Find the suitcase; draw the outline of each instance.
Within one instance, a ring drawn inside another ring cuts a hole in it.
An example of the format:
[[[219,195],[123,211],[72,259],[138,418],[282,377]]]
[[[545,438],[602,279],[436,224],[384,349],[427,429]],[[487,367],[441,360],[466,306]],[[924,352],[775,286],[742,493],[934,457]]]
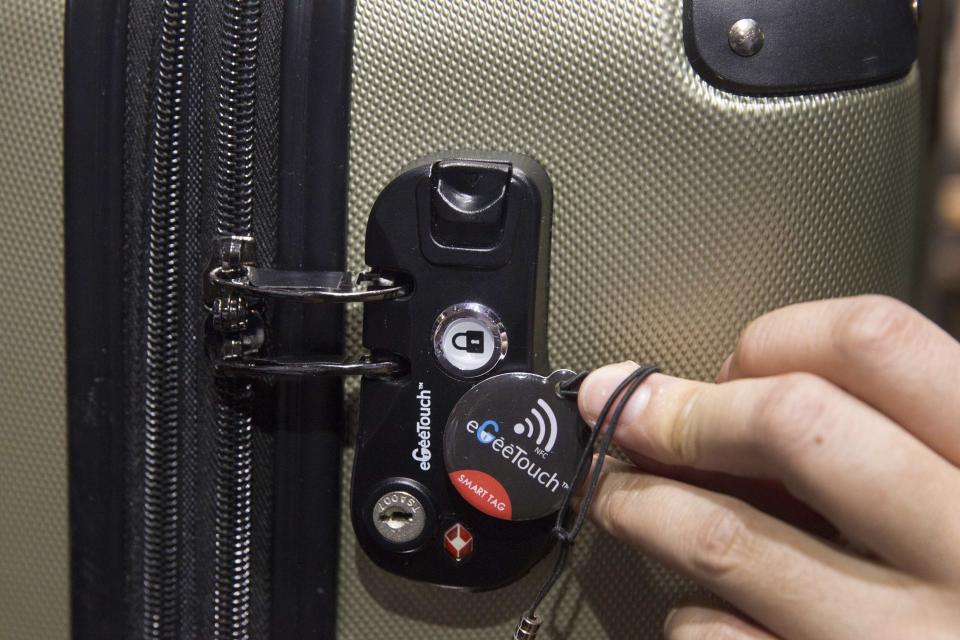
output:
[[[32,101],[5,98],[3,126],[23,160],[3,163],[3,197],[16,222],[0,234],[13,268],[5,345],[12,367],[3,375],[4,431],[15,443],[0,459],[11,472],[0,513],[13,542],[3,544],[0,615],[11,637],[146,638],[507,638],[548,568],[542,563],[517,582],[487,592],[442,589],[383,571],[358,546],[351,520],[350,493],[360,387],[355,377],[225,378],[211,364],[206,278],[217,236],[254,236],[258,266],[288,270],[364,271],[365,224],[379,195],[409,162],[460,148],[520,154],[536,160],[550,177],[553,194],[547,325],[550,367],[580,370],[627,358],[655,361],[672,374],[708,380],[746,322],[771,308],[806,299],[874,292],[910,299],[924,223],[917,206],[924,146],[914,7],[900,0],[803,3],[804,20],[791,19],[785,9],[742,0],[460,1],[332,0],[70,0],[64,26],[64,248],[58,243],[59,196],[47,182],[28,192],[59,158],[56,63],[62,6],[49,2],[10,5],[7,41],[38,56],[9,77]],[[697,588],[671,571],[590,529],[575,545],[569,569],[545,605],[544,638],[655,638],[673,601]],[[271,305],[263,320],[269,353],[329,362],[364,353],[361,305],[305,305],[287,301]],[[61,302],[58,264],[62,259],[65,293]],[[69,465],[62,458],[65,423]]]

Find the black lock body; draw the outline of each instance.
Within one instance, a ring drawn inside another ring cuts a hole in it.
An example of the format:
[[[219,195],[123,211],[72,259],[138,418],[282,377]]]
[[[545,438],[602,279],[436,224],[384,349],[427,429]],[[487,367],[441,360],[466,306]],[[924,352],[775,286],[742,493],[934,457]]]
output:
[[[351,490],[352,521],[361,547],[378,566],[404,577],[449,586],[477,589],[495,588],[522,576],[551,548],[551,517],[525,522],[507,522],[485,515],[466,502],[451,485],[443,460],[443,433],[450,411],[465,392],[482,379],[506,372],[547,372],[547,271],[550,246],[552,191],[546,172],[531,159],[507,154],[457,152],[416,162],[390,183],[375,203],[366,232],[366,261],[375,271],[412,281],[412,293],[401,299],[365,304],[362,341],[371,352],[398,355],[408,363],[407,374],[393,379],[364,378],[361,389],[359,426]],[[419,502],[423,510],[385,511],[392,499],[402,506]],[[396,541],[395,537],[418,530],[423,529],[413,540]],[[478,309],[490,316],[470,316]],[[437,355],[439,348],[453,363]]]

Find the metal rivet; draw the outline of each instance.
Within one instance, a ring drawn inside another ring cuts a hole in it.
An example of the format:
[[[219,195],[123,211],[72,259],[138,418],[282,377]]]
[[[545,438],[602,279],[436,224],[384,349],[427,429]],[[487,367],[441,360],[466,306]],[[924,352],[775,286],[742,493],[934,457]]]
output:
[[[741,56],[747,57],[755,55],[761,50],[764,44],[764,34],[759,25],[754,19],[741,19],[734,23],[729,31],[728,38],[729,44],[732,50],[737,54]]]

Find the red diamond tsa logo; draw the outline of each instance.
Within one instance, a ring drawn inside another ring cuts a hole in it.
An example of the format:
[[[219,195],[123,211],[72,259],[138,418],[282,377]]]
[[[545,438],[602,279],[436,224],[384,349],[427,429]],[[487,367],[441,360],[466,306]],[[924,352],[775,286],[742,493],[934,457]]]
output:
[[[449,555],[459,562],[472,554],[474,549],[473,536],[466,527],[458,523],[448,529],[444,534],[443,540],[445,549]]]

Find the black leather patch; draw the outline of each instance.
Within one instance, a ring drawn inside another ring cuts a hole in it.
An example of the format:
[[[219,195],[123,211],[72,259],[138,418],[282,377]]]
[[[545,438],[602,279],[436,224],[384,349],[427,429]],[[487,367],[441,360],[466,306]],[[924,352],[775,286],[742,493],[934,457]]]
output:
[[[743,94],[792,94],[842,89],[889,81],[906,75],[917,56],[917,26],[910,0],[684,0],[684,42],[688,58],[699,74],[708,82],[722,89]],[[757,22],[764,35],[763,47],[754,55],[746,56],[735,54],[729,43],[730,27],[740,19],[751,19]]]

